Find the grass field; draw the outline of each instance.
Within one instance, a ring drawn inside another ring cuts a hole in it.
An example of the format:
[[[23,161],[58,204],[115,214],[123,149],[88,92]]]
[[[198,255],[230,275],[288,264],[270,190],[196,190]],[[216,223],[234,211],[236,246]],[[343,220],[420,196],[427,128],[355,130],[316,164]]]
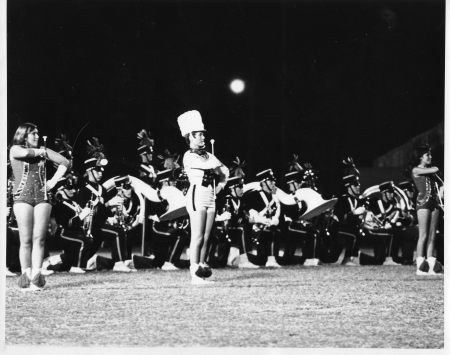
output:
[[[393,266],[355,267],[321,266],[316,268],[296,267],[285,267],[281,269],[258,269],[246,270],[230,269],[214,270],[215,284],[205,286],[190,286],[188,271],[171,271],[151,270],[128,274],[101,272],[78,275],[63,273],[47,276],[48,289],[42,292],[24,293],[17,288],[16,279],[8,278],[6,285],[6,345],[121,346],[157,347],[161,346],[258,347],[281,347],[322,348],[326,347],[413,348],[444,348],[444,281],[442,277],[418,277],[413,266]]]

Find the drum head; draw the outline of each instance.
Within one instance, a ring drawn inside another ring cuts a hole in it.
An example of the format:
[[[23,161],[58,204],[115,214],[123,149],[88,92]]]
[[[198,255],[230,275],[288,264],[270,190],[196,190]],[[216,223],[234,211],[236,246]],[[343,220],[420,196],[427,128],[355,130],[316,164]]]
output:
[[[181,206],[181,207],[176,208],[168,211],[159,217],[159,218],[161,222],[174,220],[174,219],[182,217],[188,215],[188,214],[187,210],[185,206]]]
[[[310,210],[308,210],[299,218],[302,220],[308,220],[321,214],[330,209],[334,207],[334,206],[337,202],[337,198],[334,198],[330,200],[327,200],[323,203],[317,206]]]

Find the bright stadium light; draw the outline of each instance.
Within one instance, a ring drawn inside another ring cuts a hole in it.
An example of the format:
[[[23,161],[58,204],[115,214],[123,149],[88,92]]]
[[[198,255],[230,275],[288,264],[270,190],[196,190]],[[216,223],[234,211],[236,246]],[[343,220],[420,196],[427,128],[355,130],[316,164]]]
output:
[[[245,89],[245,83],[243,80],[239,79],[235,79],[233,80],[232,80],[229,86],[231,91],[236,94],[238,94],[242,93]]]

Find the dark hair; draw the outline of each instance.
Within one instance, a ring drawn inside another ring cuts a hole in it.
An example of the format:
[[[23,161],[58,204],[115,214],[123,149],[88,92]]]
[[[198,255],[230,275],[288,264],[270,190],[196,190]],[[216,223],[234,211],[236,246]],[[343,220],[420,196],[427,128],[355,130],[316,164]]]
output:
[[[185,140],[188,146],[190,145],[189,136],[189,134],[193,133],[191,134],[195,137],[197,133],[201,132],[205,132],[203,131],[193,131],[185,135],[184,136]]]
[[[12,144],[15,145],[24,145],[26,141],[26,139],[29,133],[34,130],[38,128],[37,127],[36,125],[32,123],[22,123],[17,129],[13,138]]]
[[[423,155],[431,152],[431,149],[429,145],[427,144],[422,144],[424,145],[417,146],[415,149],[415,160],[416,164],[420,163],[420,160]]]

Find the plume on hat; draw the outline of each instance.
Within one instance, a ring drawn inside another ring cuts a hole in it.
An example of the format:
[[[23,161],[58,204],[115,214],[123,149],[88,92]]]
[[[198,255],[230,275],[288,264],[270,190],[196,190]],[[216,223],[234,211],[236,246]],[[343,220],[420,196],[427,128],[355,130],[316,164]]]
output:
[[[178,162],[180,155],[176,153],[171,153],[169,149],[165,148],[167,149],[164,149],[163,153],[158,155],[157,157],[162,161],[162,164],[165,169],[172,169],[172,170],[176,169],[180,167],[180,165]]]
[[[299,155],[294,153],[293,156],[292,160],[289,163],[289,171],[297,171],[301,172],[304,170],[300,163],[298,162],[299,156]]]
[[[239,157],[237,155],[233,161],[232,160],[232,165],[230,169],[231,171],[231,176],[234,177],[241,177],[241,178],[245,177],[245,173],[244,173],[243,169],[246,165],[245,159],[244,161],[241,161]]]
[[[342,160],[343,176],[352,175],[360,176],[360,173],[356,166],[352,157],[350,156],[348,156]]]
[[[68,140],[66,134],[62,133],[61,133],[55,138],[54,142],[56,150],[65,157],[69,159],[73,159],[73,149]]]
[[[86,150],[89,157],[91,158],[95,158],[100,159],[105,157],[103,144],[100,144],[99,139],[96,137],[92,137],[89,139],[87,139],[87,146]]]
[[[145,145],[149,147],[153,147],[154,145],[154,139],[153,139],[150,131],[145,129],[141,129],[137,134],[137,137],[141,145]]]

